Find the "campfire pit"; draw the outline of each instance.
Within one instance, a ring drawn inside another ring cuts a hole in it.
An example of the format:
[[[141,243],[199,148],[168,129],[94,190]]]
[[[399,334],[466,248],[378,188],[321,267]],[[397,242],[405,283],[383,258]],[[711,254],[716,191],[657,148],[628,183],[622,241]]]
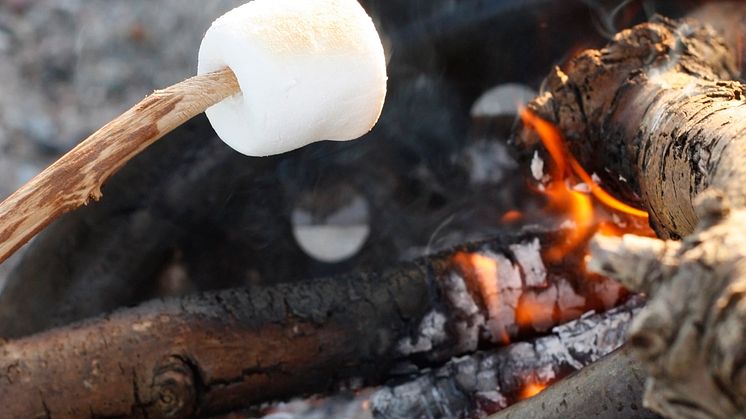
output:
[[[657,235],[668,238],[686,237],[701,220],[699,238],[706,240],[708,227],[727,219],[728,203],[714,193],[695,210],[690,201],[706,186],[729,184],[709,182],[710,166],[691,169],[693,181],[685,199],[662,178],[645,177],[646,163],[691,138],[665,131],[635,113],[639,126],[624,129],[625,115],[612,113],[604,100],[635,99],[624,84],[631,73],[643,78],[653,70],[649,59],[667,60],[713,85],[714,100],[741,89],[734,79],[743,36],[732,33],[735,6],[725,19],[715,4],[695,15],[720,22],[726,42],[699,26],[663,18],[623,33],[604,50],[580,54],[584,47],[603,47],[605,34],[646,19],[655,2],[571,2],[533,1],[523,4],[497,1],[435,2],[412,8],[409,2],[364,2],[388,40],[390,92],[380,125],[359,144],[316,144],[282,156],[260,159],[237,156],[216,140],[204,117],[195,119],[135,159],[104,188],[105,200],[61,219],[35,241],[11,275],[0,299],[0,333],[11,339],[2,346],[0,398],[14,417],[205,417],[230,413],[233,417],[485,417],[524,399],[503,413],[504,417],[538,417],[538,406],[559,406],[564,415],[596,414],[602,417],[657,417],[642,407],[641,367],[627,355],[651,347],[651,312],[679,294],[666,288],[650,307],[613,281],[589,271],[585,264],[640,291],[655,294],[659,286],[638,274],[671,275],[665,264],[682,257],[678,242],[659,243],[648,225],[648,207]],[[646,363],[656,367],[658,395],[648,391],[647,402],[664,414],[720,413],[705,401],[692,399],[692,407],[677,399],[675,373],[660,360],[672,355],[660,348]],[[605,414],[589,397],[558,396],[566,382],[588,390],[604,371],[620,371],[620,365],[632,365],[614,392],[621,407]],[[651,144],[642,165],[634,153],[637,129],[674,140]],[[583,369],[621,346],[633,315],[643,310],[631,344],[589,369]],[[699,4],[658,5],[658,11],[672,18],[684,17]],[[652,34],[648,54],[624,43],[639,33]],[[739,353],[722,353],[720,371],[731,371]],[[679,177],[692,152],[677,153],[682,164],[661,176]],[[549,76],[534,102],[527,103],[553,64],[563,64]],[[737,412],[739,397],[718,395],[730,400],[723,412]],[[665,213],[666,205],[688,200],[679,213]],[[597,56],[607,59],[611,69],[592,67]],[[638,241],[615,238],[626,233],[649,237]],[[507,143],[515,122],[521,119],[513,145]],[[604,86],[608,74],[621,75]],[[580,369],[568,382],[557,381]]]

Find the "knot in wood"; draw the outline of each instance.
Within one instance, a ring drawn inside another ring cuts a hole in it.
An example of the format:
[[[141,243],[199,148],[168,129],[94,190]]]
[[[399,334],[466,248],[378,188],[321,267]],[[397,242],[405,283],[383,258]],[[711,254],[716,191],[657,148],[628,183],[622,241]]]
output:
[[[172,355],[164,358],[154,370],[152,389],[154,411],[156,417],[173,418],[191,417],[195,410],[197,393],[195,382],[194,371],[186,360],[179,356]]]

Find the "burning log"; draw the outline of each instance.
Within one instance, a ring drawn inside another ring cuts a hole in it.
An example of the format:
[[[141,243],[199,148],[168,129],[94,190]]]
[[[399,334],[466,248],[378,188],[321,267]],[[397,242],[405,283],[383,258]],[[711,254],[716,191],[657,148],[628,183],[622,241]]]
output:
[[[371,398],[370,406],[375,418],[409,418],[420,417],[445,418],[461,416],[480,417],[506,407],[518,400],[530,398],[570,372],[578,370],[594,362],[621,346],[625,339],[627,326],[641,305],[641,299],[632,299],[626,304],[602,314],[593,314],[554,328],[551,334],[530,341],[515,343],[501,349],[483,352],[450,361],[445,366],[435,369],[408,382],[378,390]],[[628,398],[639,397],[642,391],[621,391]],[[567,412],[574,417],[583,417],[574,412]]]
[[[587,51],[572,61],[565,71],[556,68],[547,80],[543,94],[530,105],[530,109],[557,124],[580,162],[600,175],[633,202],[642,202],[650,211],[652,225],[661,237],[672,239],[685,238],[682,242],[596,237],[590,268],[608,274],[654,298],[634,324],[630,343],[634,353],[642,359],[651,375],[645,397],[646,405],[669,417],[743,417],[746,405],[746,371],[744,288],[746,247],[742,241],[746,219],[744,120],[743,114],[746,86],[736,80],[738,51],[708,27],[691,20],[674,21],[658,17],[651,22],[620,32],[606,48]],[[730,5],[727,13],[746,15],[743,4]],[[726,40],[738,39],[742,34],[724,33]],[[534,134],[524,131],[523,140],[530,144]],[[718,15],[710,9],[707,16]]]
[[[601,314],[589,313],[581,318],[554,328],[550,334],[527,341],[517,342],[506,347],[481,351],[451,360],[442,367],[421,369],[414,367],[415,373],[393,379],[376,389],[367,389],[323,399],[297,400],[271,407],[265,419],[308,419],[334,417],[338,419],[368,417],[381,419],[420,418],[482,417],[505,407],[516,400],[524,399],[543,389],[568,373],[583,368],[624,343],[627,327],[643,301],[639,298],[633,298],[623,305]],[[623,379],[617,383],[619,395],[638,405],[643,381],[638,379],[629,389]],[[573,409],[565,409],[566,414],[575,417],[588,417],[575,415]],[[629,417],[631,410],[624,410],[621,417]],[[631,372],[642,374],[638,367]],[[621,363],[622,367],[626,368],[629,363]]]
[[[574,281],[573,265],[566,262],[545,265],[540,255],[541,245],[551,245],[561,234],[527,234],[462,248],[406,264],[379,274],[357,274],[265,288],[237,289],[184,298],[156,301],[101,318],[6,343],[2,347],[0,398],[12,417],[32,417],[45,414],[63,418],[84,415],[139,417],[185,417],[217,413],[253,403],[301,394],[328,390],[341,378],[358,377],[370,381],[379,380],[394,364],[404,361],[444,362],[454,356],[475,351],[481,343],[497,343],[551,328],[557,321],[575,318],[588,310],[611,308],[627,295],[616,283],[606,280]],[[533,306],[522,301],[541,301],[553,310],[521,314]]]

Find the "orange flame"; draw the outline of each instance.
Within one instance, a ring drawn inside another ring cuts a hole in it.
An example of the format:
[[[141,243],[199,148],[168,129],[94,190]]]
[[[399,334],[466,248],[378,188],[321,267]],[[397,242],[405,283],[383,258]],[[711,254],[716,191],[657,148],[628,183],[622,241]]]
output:
[[[522,389],[518,396],[518,400],[524,400],[533,397],[543,391],[547,386],[546,384],[536,383],[528,383]]]
[[[607,234],[620,235],[631,232],[643,235],[654,235],[648,225],[648,212],[633,207],[620,201],[601,188],[568,150],[561,132],[556,126],[540,117],[525,107],[521,112],[521,119],[526,127],[536,132],[547,150],[553,162],[550,173],[551,179],[542,192],[547,196],[549,210],[556,213],[566,214],[572,225],[564,241],[549,248],[546,252],[547,261],[554,262],[561,260],[568,254],[585,243],[590,236],[598,231]],[[599,203],[610,210],[632,219],[628,226],[601,219],[593,203]],[[588,189],[589,193],[578,191],[581,182]]]
[[[458,252],[453,258],[454,262],[458,265],[464,274],[473,276],[479,286],[479,290],[490,318],[497,320],[492,322],[491,321],[492,335],[500,338],[503,344],[509,344],[510,340],[509,335],[504,325],[498,322],[500,317],[499,313],[501,308],[498,278],[498,270],[497,261],[485,256],[475,253]]]

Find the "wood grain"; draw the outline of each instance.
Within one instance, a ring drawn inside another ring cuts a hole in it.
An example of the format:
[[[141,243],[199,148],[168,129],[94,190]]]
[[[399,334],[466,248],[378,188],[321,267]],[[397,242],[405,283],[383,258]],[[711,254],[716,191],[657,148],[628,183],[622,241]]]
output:
[[[230,68],[191,78],[162,90],[158,90],[93,134],[14,193],[0,204],[0,262],[5,260],[42,229],[61,215],[102,197],[101,189],[106,180],[138,153],[183,123],[224,99],[240,92],[237,80]]]

